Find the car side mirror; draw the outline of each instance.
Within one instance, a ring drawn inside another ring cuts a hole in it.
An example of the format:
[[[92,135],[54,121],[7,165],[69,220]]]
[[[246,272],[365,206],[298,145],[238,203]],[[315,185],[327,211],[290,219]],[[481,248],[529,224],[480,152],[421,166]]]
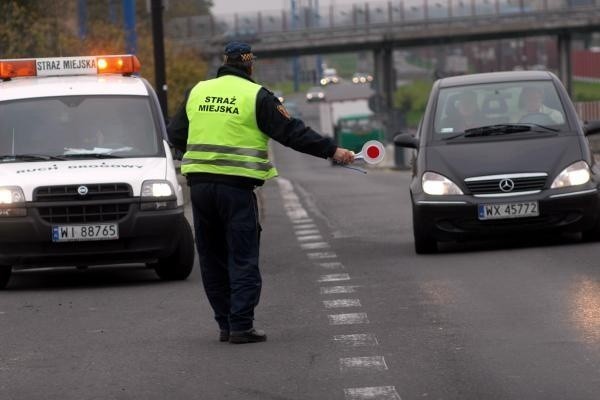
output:
[[[393,140],[393,141],[396,146],[418,149],[419,145],[418,139],[416,139],[413,135],[406,133],[402,133],[397,135],[396,135]]]
[[[585,123],[583,127],[584,133],[586,136],[600,133],[600,121],[596,120],[597,121],[590,121]]]

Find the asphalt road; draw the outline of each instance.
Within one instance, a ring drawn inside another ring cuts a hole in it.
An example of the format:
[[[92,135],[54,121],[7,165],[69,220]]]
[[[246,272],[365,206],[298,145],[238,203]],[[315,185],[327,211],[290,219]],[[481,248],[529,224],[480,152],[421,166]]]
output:
[[[256,326],[267,330],[268,342],[238,346],[217,342],[217,329],[203,293],[197,267],[187,282],[158,282],[153,272],[139,267],[26,271],[16,273],[7,290],[0,292],[0,399],[241,399],[245,400],[472,399],[600,399],[600,245],[579,242],[577,237],[532,238],[528,240],[445,245],[442,254],[418,257],[413,250],[407,171],[371,170],[365,175],[274,145],[274,156],[282,179],[271,181],[260,191],[263,229],[262,251],[263,293],[257,312]]]

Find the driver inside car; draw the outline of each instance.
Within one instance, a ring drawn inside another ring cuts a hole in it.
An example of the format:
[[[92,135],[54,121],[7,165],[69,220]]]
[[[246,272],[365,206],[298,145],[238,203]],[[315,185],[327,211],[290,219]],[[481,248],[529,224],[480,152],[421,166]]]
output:
[[[544,97],[542,89],[531,86],[527,86],[522,89],[519,100],[519,105],[522,109],[517,122],[528,123],[526,122],[545,124],[564,124],[564,117],[561,112],[547,106],[543,103]]]

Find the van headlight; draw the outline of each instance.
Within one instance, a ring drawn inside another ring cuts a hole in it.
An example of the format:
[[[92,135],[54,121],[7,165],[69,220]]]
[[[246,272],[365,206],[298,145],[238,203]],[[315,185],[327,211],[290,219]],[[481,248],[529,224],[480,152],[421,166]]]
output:
[[[145,211],[152,210],[159,210],[176,208],[177,204],[175,193],[170,182],[165,180],[147,180],[142,183],[141,194],[141,202],[140,209]]]
[[[462,195],[463,193],[461,189],[453,182],[449,179],[442,175],[435,173],[431,172],[427,172],[423,174],[422,181],[422,186],[425,193],[431,195]]]
[[[559,173],[557,177],[554,180],[551,186],[552,189],[561,188],[585,184],[590,181],[591,176],[590,169],[588,165],[585,161],[579,161],[572,164]]]
[[[22,188],[15,186],[0,186],[0,217],[13,217],[26,216],[25,197]]]

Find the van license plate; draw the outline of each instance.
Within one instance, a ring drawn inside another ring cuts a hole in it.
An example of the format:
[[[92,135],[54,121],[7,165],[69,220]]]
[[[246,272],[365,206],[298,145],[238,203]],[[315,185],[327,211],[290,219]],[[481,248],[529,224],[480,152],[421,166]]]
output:
[[[478,218],[481,220],[502,219],[513,218],[532,217],[539,216],[539,209],[537,200],[530,202],[520,202],[501,204],[478,204]]]
[[[107,240],[115,240],[119,238],[118,229],[118,224],[90,224],[86,225],[73,225],[53,226],[52,231],[52,238],[53,242],[84,241]]]

